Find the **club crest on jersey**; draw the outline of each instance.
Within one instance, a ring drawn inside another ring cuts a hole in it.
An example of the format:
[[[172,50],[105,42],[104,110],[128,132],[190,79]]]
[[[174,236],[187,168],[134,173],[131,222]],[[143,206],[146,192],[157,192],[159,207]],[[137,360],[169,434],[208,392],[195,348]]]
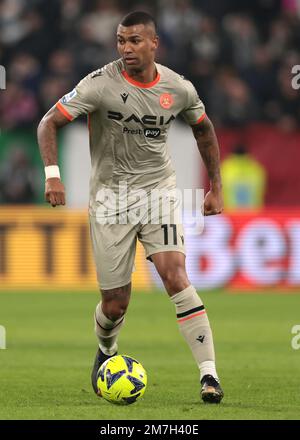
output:
[[[62,103],[65,104],[67,103],[77,95],[77,92],[75,88],[73,90],[64,96],[63,97],[61,100]]]
[[[159,100],[160,102],[161,107],[165,109],[169,109],[173,104],[174,100],[171,94],[167,93],[165,93],[161,95]]]

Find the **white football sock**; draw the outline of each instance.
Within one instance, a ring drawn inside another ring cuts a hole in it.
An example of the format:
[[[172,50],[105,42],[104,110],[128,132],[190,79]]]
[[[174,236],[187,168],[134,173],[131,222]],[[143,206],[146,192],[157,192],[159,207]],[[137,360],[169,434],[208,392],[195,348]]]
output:
[[[215,356],[212,333],[205,308],[194,287],[191,284],[189,287],[171,297],[171,299],[175,304],[179,329],[186,340],[192,352],[200,371],[200,380],[208,373],[218,380],[215,364]]]
[[[97,305],[94,319],[95,317],[95,332],[99,340],[99,346],[102,352],[109,356],[114,355],[118,349],[117,340],[120,330],[124,324],[125,319],[124,315],[116,321],[112,321],[107,318],[104,314],[102,310],[102,304],[101,302]]]

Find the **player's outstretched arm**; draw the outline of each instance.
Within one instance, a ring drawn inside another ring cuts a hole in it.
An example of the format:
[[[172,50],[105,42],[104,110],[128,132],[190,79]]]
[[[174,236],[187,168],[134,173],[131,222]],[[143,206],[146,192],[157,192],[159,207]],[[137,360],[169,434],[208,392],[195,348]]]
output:
[[[213,125],[209,118],[206,116],[200,123],[192,127],[194,136],[197,142],[198,148],[207,170],[211,185],[211,189],[206,195],[204,201],[204,215],[213,215],[221,213],[223,210],[223,206],[222,187],[220,169],[220,159],[219,146]]]
[[[44,116],[40,122],[37,131],[39,147],[42,159],[45,167],[53,165],[57,165],[57,130],[70,122],[67,118],[54,107],[52,107]],[[65,188],[59,177],[51,177],[46,179],[45,184],[45,200],[54,207],[58,205],[65,205]]]

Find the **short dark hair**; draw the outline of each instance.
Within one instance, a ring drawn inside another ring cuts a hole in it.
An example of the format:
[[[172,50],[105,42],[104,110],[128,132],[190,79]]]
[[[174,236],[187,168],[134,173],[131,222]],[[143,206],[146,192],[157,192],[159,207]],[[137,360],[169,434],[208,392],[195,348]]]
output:
[[[137,11],[130,13],[125,16],[120,23],[121,25],[126,27],[135,25],[139,24],[143,24],[145,25],[152,24],[154,27],[156,33],[157,31],[157,24],[153,16],[146,12],[142,11]]]

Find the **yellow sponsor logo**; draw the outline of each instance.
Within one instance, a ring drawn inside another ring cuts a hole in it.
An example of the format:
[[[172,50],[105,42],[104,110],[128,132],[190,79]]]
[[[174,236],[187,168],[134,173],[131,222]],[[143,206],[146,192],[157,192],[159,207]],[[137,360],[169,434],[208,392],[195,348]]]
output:
[[[96,277],[96,271],[93,260],[89,232],[88,214],[83,211],[47,208],[29,207],[14,207],[10,208],[0,208],[0,292],[14,289],[31,290],[68,290],[85,291],[98,289]],[[149,289],[151,284],[150,276],[142,246],[138,243],[135,264],[135,271],[132,279],[134,289]]]

